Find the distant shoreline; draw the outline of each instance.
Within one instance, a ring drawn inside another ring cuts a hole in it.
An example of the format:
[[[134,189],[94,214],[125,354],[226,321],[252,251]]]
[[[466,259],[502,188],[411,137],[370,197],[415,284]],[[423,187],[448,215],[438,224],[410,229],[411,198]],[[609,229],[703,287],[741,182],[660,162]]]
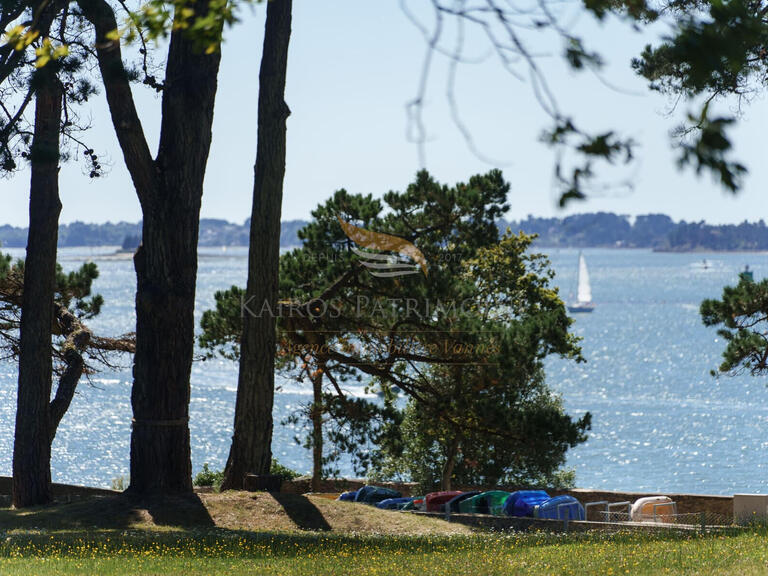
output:
[[[768,254],[768,249],[726,249],[722,250],[698,247],[693,249],[657,248],[630,246],[593,245],[586,246],[570,245],[538,244],[534,241],[534,249],[555,250],[600,250],[623,251],[639,251],[663,254]],[[67,245],[58,247],[59,250],[101,250],[114,249],[113,253],[105,252],[94,256],[100,259],[112,259],[119,260],[132,258],[135,252],[122,250],[118,245]],[[249,245],[200,245],[198,249],[200,254],[206,257],[230,257],[227,251],[231,249],[247,250]],[[4,251],[12,251],[25,250],[25,247],[15,246],[0,247],[0,254]],[[302,246],[293,245],[280,247],[281,252],[292,250]],[[212,253],[212,251],[220,251],[221,253]]]
[[[545,218],[530,216],[514,220],[499,219],[497,224],[501,232],[510,229],[514,232],[520,231],[537,236],[537,247],[572,249],[596,248],[645,249],[661,252],[689,253],[712,252],[768,252],[768,225],[763,221],[713,225],[702,221],[696,222],[676,221],[664,214],[649,214],[632,217],[608,212],[594,212],[561,217]],[[59,241],[62,247],[75,248],[108,245],[133,245],[141,238],[142,224],[125,222],[94,224],[75,222],[59,227]],[[217,219],[201,218],[198,243],[202,247],[246,247],[250,239],[250,221],[239,224]],[[23,248],[26,244],[28,229],[0,224],[0,248]],[[280,245],[283,250],[300,244],[299,231],[310,223],[304,219],[281,222]]]
[[[657,253],[691,254],[768,254],[768,249],[729,249],[723,250],[700,248],[696,248],[692,249],[652,249],[652,252]]]

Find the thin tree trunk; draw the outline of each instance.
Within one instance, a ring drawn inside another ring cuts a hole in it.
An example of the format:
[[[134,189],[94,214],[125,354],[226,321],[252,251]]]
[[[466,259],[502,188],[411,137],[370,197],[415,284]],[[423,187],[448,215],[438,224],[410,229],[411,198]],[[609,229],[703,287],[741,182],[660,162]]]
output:
[[[323,456],[323,427],[322,423],[323,413],[323,403],[322,392],[323,372],[321,371],[312,376],[313,392],[313,403],[311,409],[310,416],[312,423],[312,442],[313,464],[311,486],[313,492],[319,492],[321,488]]]
[[[460,443],[460,437],[457,432],[451,440],[447,448],[446,456],[446,460],[443,466],[441,478],[441,490],[447,491],[451,491],[453,473],[455,468],[456,460]]]
[[[49,405],[52,382],[52,333],[57,255],[58,221],[61,208],[58,186],[60,121],[62,106],[62,91],[52,63],[37,72],[34,82],[39,83],[36,93],[35,128],[31,150],[31,171],[29,225],[20,329],[20,349],[18,391],[15,435],[14,440],[12,498],[15,507],[45,504],[51,500]]]
[[[284,100],[288,51],[291,29],[292,0],[273,0],[268,3],[264,43],[261,64],[258,109],[258,137],[250,234],[249,270],[246,294],[248,308],[244,307],[240,365],[235,414],[233,441],[226,467],[223,488],[241,489],[246,473],[268,474],[271,466],[272,415],[274,394],[275,319],[271,313],[259,313],[266,305],[269,310],[276,310],[278,283],[280,224],[286,153],[286,123],[290,111]]]
[[[61,335],[65,337],[64,352],[64,369],[59,378],[54,397],[49,403],[49,437],[52,444],[61,421],[69,407],[74,396],[77,386],[85,368],[83,354],[92,341],[92,334],[71,311],[61,304],[55,304],[54,309],[54,316],[58,325]]]

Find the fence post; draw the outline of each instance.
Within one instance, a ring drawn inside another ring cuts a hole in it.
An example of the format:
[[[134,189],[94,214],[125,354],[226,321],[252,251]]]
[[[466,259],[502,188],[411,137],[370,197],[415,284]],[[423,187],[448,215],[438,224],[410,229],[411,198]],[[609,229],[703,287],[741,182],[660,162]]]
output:
[[[565,503],[559,505],[557,509],[558,516],[560,515],[560,511],[564,509],[567,514],[563,517],[564,527],[564,531],[568,533],[568,527],[570,516],[570,511],[573,506],[574,505],[569,503]]]
[[[588,521],[589,519],[589,512],[590,508],[599,506],[603,506],[607,510],[609,510],[608,506],[610,502],[606,501],[598,501],[594,502],[589,502],[584,505],[585,511],[585,520]],[[610,519],[608,518],[602,520],[607,521]]]

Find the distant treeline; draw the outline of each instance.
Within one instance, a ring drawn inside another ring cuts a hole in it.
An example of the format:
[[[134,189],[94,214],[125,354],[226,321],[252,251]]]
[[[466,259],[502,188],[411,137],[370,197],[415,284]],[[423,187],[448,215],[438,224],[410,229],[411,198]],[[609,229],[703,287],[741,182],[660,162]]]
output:
[[[505,223],[515,231],[519,230],[539,234],[538,245],[550,247],[608,247],[649,248],[661,251],[719,251],[768,250],[768,228],[763,220],[754,223],[746,222],[736,225],[713,225],[703,222],[675,222],[668,216],[660,214],[639,215],[635,219],[625,216],[601,212],[575,215],[562,218],[538,218],[530,216],[524,220]]]
[[[88,246],[116,246],[131,249],[141,240],[141,223],[129,223],[125,222],[98,224],[88,224],[80,222],[59,226],[59,247]],[[250,231],[250,218],[240,225],[217,219],[201,219],[199,241],[201,246],[248,246]],[[5,225],[0,227],[0,246],[8,248],[22,248],[26,246],[27,236],[27,229]],[[282,223],[281,246],[298,246],[297,231],[307,223],[303,221],[286,221]]]
[[[609,213],[600,212],[557,218],[539,218],[530,216],[520,221],[502,221],[499,227],[539,234],[537,245],[544,247],[611,247],[648,248],[664,251],[707,251],[768,250],[768,227],[763,220],[755,223],[744,222],[737,225],[713,225],[702,222],[675,222],[668,216],[660,214],[643,215],[635,218]],[[108,245],[132,247],[141,236],[141,223],[125,223],[88,224],[77,222],[60,226],[59,245],[63,247]],[[250,218],[241,225],[217,219],[202,219],[200,225],[200,246],[248,246]],[[4,247],[25,247],[27,237],[27,229],[0,225],[0,245]],[[290,247],[299,245],[297,233],[307,222],[302,219],[282,222],[281,247]]]

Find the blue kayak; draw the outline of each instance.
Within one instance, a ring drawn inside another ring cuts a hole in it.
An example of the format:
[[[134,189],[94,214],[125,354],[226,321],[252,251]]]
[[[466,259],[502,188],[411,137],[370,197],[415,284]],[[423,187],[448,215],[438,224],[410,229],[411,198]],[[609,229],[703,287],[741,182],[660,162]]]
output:
[[[504,503],[504,512],[506,515],[520,517],[529,517],[533,516],[535,507],[543,504],[551,498],[545,491],[537,490],[520,490],[512,493]]]
[[[358,490],[354,500],[356,502],[371,504],[375,504],[384,500],[403,497],[400,492],[386,488],[374,486],[364,486]]]
[[[565,520],[563,519],[576,520],[585,520],[585,512],[584,508],[576,498],[566,495],[562,495],[550,499],[535,508],[535,516],[539,518]]]
[[[415,499],[412,497],[400,497],[398,498],[389,498],[381,501],[375,504],[376,508],[391,510],[400,510]]]

